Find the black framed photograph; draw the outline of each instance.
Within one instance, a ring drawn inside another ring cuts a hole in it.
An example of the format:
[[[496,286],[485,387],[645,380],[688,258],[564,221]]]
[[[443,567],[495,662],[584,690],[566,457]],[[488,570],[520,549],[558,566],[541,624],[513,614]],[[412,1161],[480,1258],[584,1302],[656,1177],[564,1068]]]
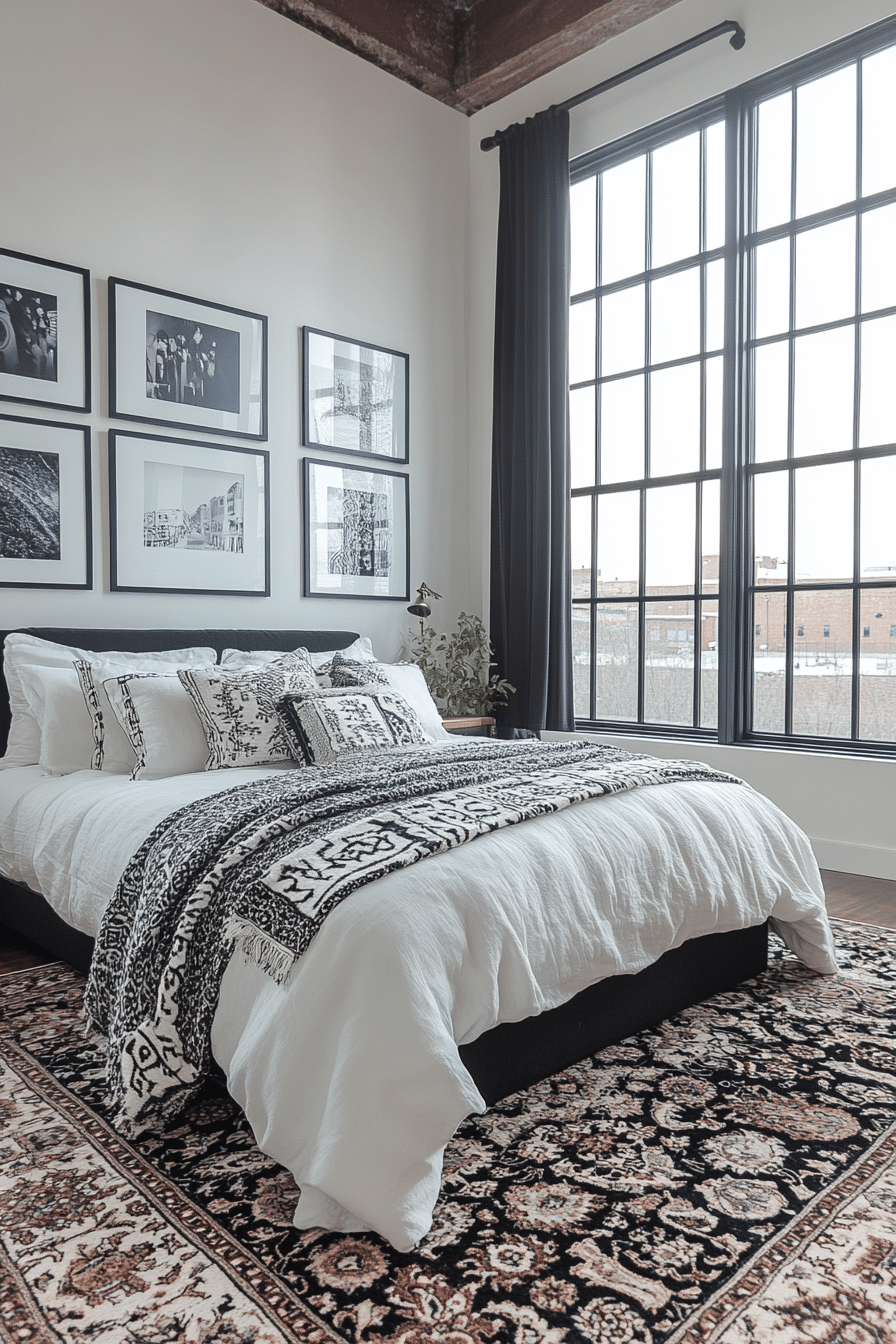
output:
[[[109,281],[109,309],[110,413],[112,417],[256,440],[267,439],[267,320],[265,316],[111,277]]]
[[[90,276],[85,269],[0,248],[0,399],[71,411],[90,410]]]
[[[409,599],[409,480],[405,474],[305,458],[303,500],[304,522],[304,597]]]
[[[110,583],[111,591],[185,593],[243,596],[270,595],[269,518],[269,452],[263,448],[233,447],[113,430],[109,434],[110,519],[111,556]]]
[[[92,532],[90,430],[87,426],[2,415],[0,419],[0,587],[88,589],[92,587]]]
[[[303,328],[303,430],[305,446],[407,462],[409,455],[409,355],[307,327]]]

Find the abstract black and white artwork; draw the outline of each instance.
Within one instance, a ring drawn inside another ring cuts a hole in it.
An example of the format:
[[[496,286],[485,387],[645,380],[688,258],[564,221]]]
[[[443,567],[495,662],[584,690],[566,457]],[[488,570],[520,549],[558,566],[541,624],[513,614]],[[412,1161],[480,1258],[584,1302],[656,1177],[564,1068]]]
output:
[[[238,438],[266,439],[267,367],[267,318],[262,315],[114,278],[109,280],[110,366],[110,415],[117,418],[206,431]]]
[[[111,585],[112,591],[186,592],[267,596],[269,591],[269,455],[265,449],[221,446],[114,430],[110,431]]]
[[[63,409],[81,411],[90,409],[89,322],[89,272],[80,268],[0,249],[0,399],[26,402]]]
[[[85,588],[91,585],[91,548],[89,430],[85,427],[2,416],[0,420],[0,586]]]
[[[305,596],[354,597],[408,599],[409,547],[409,517],[408,476],[376,469],[357,469],[308,458],[304,459],[304,522],[305,556],[303,592]]]
[[[303,334],[304,372],[303,426],[305,445],[404,462],[408,461],[409,358],[406,354],[306,327]]]

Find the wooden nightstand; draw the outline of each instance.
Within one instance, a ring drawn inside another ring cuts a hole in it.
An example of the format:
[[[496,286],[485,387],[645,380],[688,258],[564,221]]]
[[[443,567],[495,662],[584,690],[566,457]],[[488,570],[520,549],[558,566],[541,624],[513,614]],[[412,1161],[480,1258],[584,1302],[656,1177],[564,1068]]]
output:
[[[448,718],[442,718],[442,725],[447,731],[458,735],[477,736],[493,736],[495,719],[491,717],[479,716]]]

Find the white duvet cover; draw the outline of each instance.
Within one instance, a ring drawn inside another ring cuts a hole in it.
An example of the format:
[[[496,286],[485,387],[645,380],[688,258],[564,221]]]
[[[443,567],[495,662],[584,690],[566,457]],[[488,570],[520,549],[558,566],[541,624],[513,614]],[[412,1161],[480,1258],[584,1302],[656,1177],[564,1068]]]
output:
[[[263,1150],[289,1169],[302,1189],[294,1223],[346,1231],[374,1228],[400,1250],[408,1250],[428,1231],[439,1190],[443,1147],[464,1116],[485,1106],[456,1049],[502,1021],[515,1021],[556,1006],[599,978],[640,970],[688,938],[760,923],[769,915],[786,942],[809,967],[831,974],[837,967],[817,866],[806,837],[774,804],[745,785],[690,781],[644,788],[586,802],[488,835],[384,877],[355,893],[335,909],[283,988],[238,953],[225,971],[213,1032],[213,1051]],[[129,857],[159,821],[191,800],[273,772],[253,768],[143,781],[88,770],[58,779],[28,767],[0,773],[0,872],[41,892],[68,923],[92,936]]]

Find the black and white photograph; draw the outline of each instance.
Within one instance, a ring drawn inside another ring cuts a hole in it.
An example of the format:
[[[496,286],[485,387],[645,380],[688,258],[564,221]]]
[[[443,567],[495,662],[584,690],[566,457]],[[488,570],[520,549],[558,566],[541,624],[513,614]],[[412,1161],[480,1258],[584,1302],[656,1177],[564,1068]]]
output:
[[[304,462],[304,596],[403,599],[409,598],[409,515],[408,476],[375,469],[356,469],[305,457]]]
[[[268,451],[251,448],[233,448],[110,430],[110,478],[112,551],[111,588],[120,591],[198,592],[239,595],[269,595],[269,526]]]
[[[409,356],[405,354],[307,327],[303,331],[304,392],[303,407],[303,431],[306,446],[355,453],[362,456],[383,457],[399,462],[408,462]]]
[[[0,587],[91,587],[91,562],[89,431],[86,427],[0,416]]]
[[[77,411],[89,409],[89,276],[86,270],[0,249],[0,398]]]
[[[267,317],[257,314],[111,277],[109,284],[110,415],[116,418],[222,434],[234,438],[266,439],[267,363]]]

